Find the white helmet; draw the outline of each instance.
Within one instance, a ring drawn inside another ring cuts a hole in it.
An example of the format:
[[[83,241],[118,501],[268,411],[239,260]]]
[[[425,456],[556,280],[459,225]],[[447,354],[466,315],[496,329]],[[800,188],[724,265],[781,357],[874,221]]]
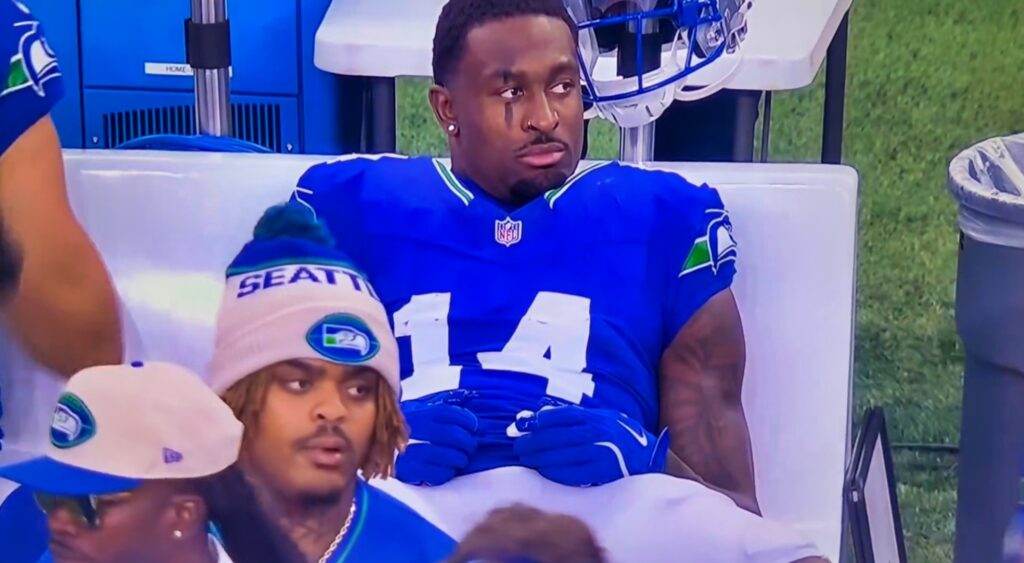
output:
[[[746,14],[752,0],[563,0],[579,29],[579,59],[584,86],[583,100],[590,105],[590,116],[600,116],[625,128],[638,127],[656,120],[674,99],[689,100],[705,97],[724,87],[739,66],[740,56],[739,46],[746,34]],[[691,75],[720,59],[731,64],[711,83],[696,89],[688,85]]]

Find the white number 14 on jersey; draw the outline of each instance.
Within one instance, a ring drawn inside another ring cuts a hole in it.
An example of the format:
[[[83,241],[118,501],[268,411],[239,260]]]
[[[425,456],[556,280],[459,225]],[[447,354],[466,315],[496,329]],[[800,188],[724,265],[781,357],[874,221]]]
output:
[[[547,379],[546,394],[579,404],[584,395],[592,397],[594,392],[593,375],[584,371],[590,330],[589,299],[555,292],[540,292],[518,325],[512,337],[502,350],[477,353],[482,368],[524,373]],[[412,374],[402,382],[402,400],[413,399],[434,393],[459,388],[462,367],[450,363],[448,315],[451,302],[451,293],[435,293],[413,296],[409,303],[394,313],[395,337],[411,336]]]

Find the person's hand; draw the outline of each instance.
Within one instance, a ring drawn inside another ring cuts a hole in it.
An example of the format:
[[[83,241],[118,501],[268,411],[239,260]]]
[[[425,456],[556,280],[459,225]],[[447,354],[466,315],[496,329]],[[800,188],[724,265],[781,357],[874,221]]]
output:
[[[396,478],[403,482],[415,485],[437,486],[447,482],[468,465],[470,458],[477,448],[477,439],[474,434],[478,424],[477,417],[470,411],[461,406],[469,396],[464,390],[455,390],[401,402],[401,408],[410,429],[410,440],[406,449],[396,460]]]
[[[514,450],[523,464],[536,470],[550,480],[569,486],[587,486],[600,485],[628,476],[664,471],[669,447],[667,428],[657,438],[640,424],[621,413],[605,409],[590,409],[570,404],[557,404],[545,399],[537,412],[523,411],[508,429],[508,434],[514,438]]]

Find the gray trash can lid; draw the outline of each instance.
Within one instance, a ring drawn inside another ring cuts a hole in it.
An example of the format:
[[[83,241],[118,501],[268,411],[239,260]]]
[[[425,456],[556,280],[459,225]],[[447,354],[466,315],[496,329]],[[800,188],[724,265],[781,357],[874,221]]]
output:
[[[949,168],[949,191],[959,205],[959,221],[961,229],[969,236],[978,240],[994,244],[1024,248],[1024,133],[1011,136],[993,138],[977,144],[959,153],[951,162]]]

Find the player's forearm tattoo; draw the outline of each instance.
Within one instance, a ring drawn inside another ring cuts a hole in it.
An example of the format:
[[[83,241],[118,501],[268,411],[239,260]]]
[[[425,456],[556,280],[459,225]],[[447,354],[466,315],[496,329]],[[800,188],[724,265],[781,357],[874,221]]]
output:
[[[747,510],[757,511],[751,444],[741,400],[745,355],[742,327],[731,293],[722,293],[709,301],[678,334],[662,358],[660,379],[662,422],[669,427],[672,439],[672,450],[707,483],[735,494],[733,499]]]

